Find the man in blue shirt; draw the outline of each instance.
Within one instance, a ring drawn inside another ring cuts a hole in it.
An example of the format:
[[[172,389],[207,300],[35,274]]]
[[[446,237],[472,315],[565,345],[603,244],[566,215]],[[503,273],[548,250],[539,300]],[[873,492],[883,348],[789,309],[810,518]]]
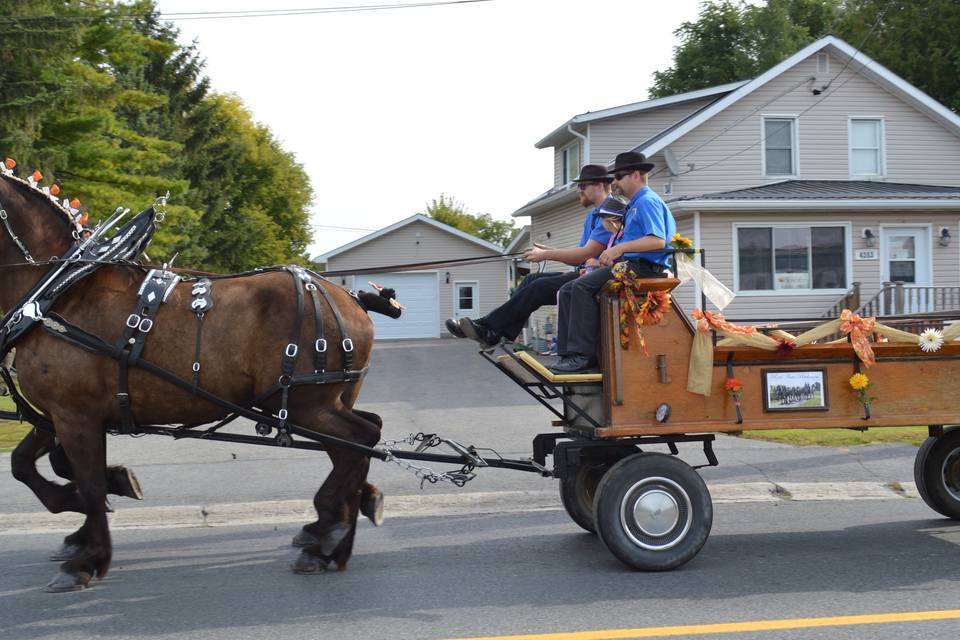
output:
[[[561,356],[560,363],[550,368],[557,373],[578,373],[595,367],[600,328],[600,312],[595,296],[611,277],[612,266],[618,262],[628,261],[630,269],[640,278],[662,278],[671,257],[663,251],[676,229],[676,223],[670,210],[660,197],[649,188],[647,174],[655,166],[648,162],[643,154],[631,151],[620,154],[616,157],[613,170],[615,191],[630,199],[624,219],[622,236],[598,256],[599,267],[589,274],[562,286],[559,293],[558,326],[558,352]]]
[[[604,229],[597,212],[600,204],[604,201],[609,193],[612,179],[603,165],[585,165],[574,182],[577,186],[580,204],[590,210],[585,218],[580,242],[577,248],[553,248],[535,243],[524,253],[524,259],[533,262],[551,260],[571,265],[574,269],[568,272],[550,272],[531,274],[526,277],[508,301],[478,320],[449,318],[445,323],[448,331],[456,337],[472,339],[487,347],[497,344],[503,338],[514,341],[532,313],[543,305],[555,304],[560,286],[579,277],[579,267],[589,260],[595,260],[607,247],[611,233]]]

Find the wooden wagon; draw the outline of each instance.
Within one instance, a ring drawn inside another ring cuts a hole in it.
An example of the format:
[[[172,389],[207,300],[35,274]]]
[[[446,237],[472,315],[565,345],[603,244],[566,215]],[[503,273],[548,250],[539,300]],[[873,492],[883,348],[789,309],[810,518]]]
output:
[[[676,456],[679,444],[696,443],[703,447],[706,467],[718,464],[712,445],[716,434],[768,429],[864,428],[928,425],[929,437],[916,454],[915,475],[918,492],[930,507],[949,518],[960,519],[960,430],[947,427],[960,424],[960,406],[949,382],[960,378],[960,341],[949,340],[921,350],[917,336],[877,323],[891,339],[885,342],[870,320],[848,314],[847,327],[838,320],[815,332],[823,338],[801,346],[804,334],[788,333],[776,328],[737,327],[703,314],[698,326],[674,303],[655,325],[643,326],[640,331],[631,321],[627,327],[628,349],[621,344],[621,299],[607,288],[601,299],[602,327],[601,374],[554,375],[530,354],[504,349],[483,354],[555,414],[558,433],[538,435],[534,441],[534,460],[543,466],[552,455],[552,475],[560,479],[561,500],[572,519],[586,530],[595,531],[615,556],[631,567],[646,570],[671,570],[694,557],[706,541],[713,521],[709,490],[696,470]],[[642,295],[671,291],[678,280],[635,280],[634,289]],[[651,444],[667,444],[672,455],[642,451]],[[940,332],[928,335],[935,344]]]

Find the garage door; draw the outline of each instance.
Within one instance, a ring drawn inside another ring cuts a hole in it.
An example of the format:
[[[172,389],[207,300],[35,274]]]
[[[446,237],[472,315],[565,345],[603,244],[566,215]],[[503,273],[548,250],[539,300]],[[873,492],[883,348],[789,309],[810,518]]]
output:
[[[434,272],[428,273],[391,273],[355,277],[355,287],[359,289],[371,290],[366,281],[372,281],[386,288],[396,289],[398,300],[406,307],[399,319],[394,319],[375,313],[369,314],[375,323],[376,339],[424,338],[438,338],[439,332],[438,274]]]

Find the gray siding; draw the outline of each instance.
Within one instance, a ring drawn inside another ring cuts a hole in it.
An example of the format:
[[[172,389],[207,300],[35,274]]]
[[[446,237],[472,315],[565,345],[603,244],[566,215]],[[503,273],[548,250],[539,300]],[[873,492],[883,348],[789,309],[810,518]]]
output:
[[[887,174],[885,181],[927,184],[960,185],[960,139],[953,133],[859,73],[855,62],[843,72],[824,96],[812,96],[809,78],[816,74],[816,56],[812,56],[726,109],[669,146],[685,170],[691,161],[697,167],[694,172],[672,178],[674,196],[726,191],[784,179],[763,177],[761,163],[761,120],[764,115],[797,115],[809,108],[799,119],[799,179],[849,179],[848,118],[877,116],[884,118]],[[665,170],[652,178],[652,186],[660,192],[668,178]],[[714,140],[699,150],[694,148],[716,136]],[[830,65],[835,68],[840,64],[833,58]],[[655,160],[662,167],[662,157]]]
[[[357,268],[368,268],[383,265],[401,264],[498,255],[492,251],[423,222],[415,221],[390,233],[370,241],[329,259],[327,266],[330,271]],[[431,270],[438,273],[440,315],[438,322],[441,337],[447,334],[441,323],[453,314],[453,288],[456,281],[477,281],[479,289],[479,306],[481,315],[500,305],[507,299],[509,290],[507,260],[474,265],[443,267]],[[334,280],[354,289],[370,289],[365,276],[348,277]],[[403,303],[403,291],[397,291],[398,299]],[[450,272],[450,282],[446,283],[446,272]]]
[[[578,200],[546,214],[534,216],[531,221],[531,241],[559,248],[574,247],[578,245],[583,226],[584,217],[588,210],[580,206]],[[556,311],[556,305],[551,305],[542,308],[531,316],[531,324],[542,327],[548,316],[555,327]],[[548,262],[544,266],[544,271],[569,271],[571,267],[562,263]],[[535,264],[531,264],[531,272],[536,273],[539,267]]]

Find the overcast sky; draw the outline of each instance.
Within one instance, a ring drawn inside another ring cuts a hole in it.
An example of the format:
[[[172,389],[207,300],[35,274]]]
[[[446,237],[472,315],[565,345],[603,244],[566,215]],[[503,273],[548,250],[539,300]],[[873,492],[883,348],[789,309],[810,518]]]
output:
[[[175,20],[184,43],[197,39],[214,90],[238,94],[252,112],[307,169],[315,194],[311,255],[320,254],[420,211],[442,193],[455,197],[472,213],[488,213],[507,220],[512,212],[552,185],[552,151],[534,149],[534,143],[574,115],[646,99],[653,72],[670,66],[676,39],[672,33],[682,22],[697,19],[698,0],[493,0],[472,4],[350,13],[212,20]],[[159,0],[161,12],[303,8],[379,4],[384,0]]]

